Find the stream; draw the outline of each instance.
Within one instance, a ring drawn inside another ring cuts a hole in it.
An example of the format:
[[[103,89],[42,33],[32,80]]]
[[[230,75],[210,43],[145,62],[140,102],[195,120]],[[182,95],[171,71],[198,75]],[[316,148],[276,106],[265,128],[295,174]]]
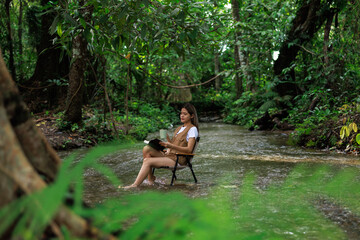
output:
[[[325,165],[336,171],[349,168],[359,171],[360,160],[358,156],[328,152],[319,150],[310,150],[286,145],[288,137],[287,133],[277,132],[250,131],[239,126],[217,123],[200,123],[200,142],[193,160],[193,167],[199,183],[195,184],[189,168],[177,172],[177,180],[174,186],[169,186],[171,178],[171,171],[164,169],[155,170],[156,180],[155,185],[151,186],[145,183],[135,189],[128,191],[115,188],[101,175],[94,170],[88,169],[85,174],[85,184],[84,201],[90,205],[98,204],[109,198],[117,197],[127,194],[136,194],[146,191],[180,191],[192,198],[207,198],[211,193],[212,189],[216,187],[240,190],[245,175],[253,173],[256,177],[255,186],[258,191],[265,191],[270,186],[282,184],[297,165],[301,164],[311,169]],[[100,161],[111,168],[119,178],[123,185],[130,185],[136,177],[141,165],[142,159],[141,144],[139,147],[131,150],[122,150],[104,157]],[[345,231],[348,239],[360,239],[360,227],[357,223],[359,217],[326,200],[317,200],[318,207],[330,221],[332,221]],[[147,137],[150,138],[159,137],[156,133]]]

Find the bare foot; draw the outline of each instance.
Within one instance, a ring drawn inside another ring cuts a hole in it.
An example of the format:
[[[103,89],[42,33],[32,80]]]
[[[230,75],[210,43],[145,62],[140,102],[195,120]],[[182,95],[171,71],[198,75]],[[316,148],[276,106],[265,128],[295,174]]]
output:
[[[150,185],[154,185],[156,178],[154,175],[151,179],[148,179],[148,184]]]
[[[133,185],[123,186],[125,187],[121,186],[118,186],[118,188],[125,189],[125,190],[138,187],[138,185],[132,184]]]

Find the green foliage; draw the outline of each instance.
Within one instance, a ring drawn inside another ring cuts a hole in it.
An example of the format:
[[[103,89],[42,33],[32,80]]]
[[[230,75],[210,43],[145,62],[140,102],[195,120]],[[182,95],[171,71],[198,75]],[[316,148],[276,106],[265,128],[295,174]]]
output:
[[[153,104],[147,103],[140,101],[134,101],[131,103],[130,110],[131,111],[129,114],[128,121],[131,127],[129,132],[131,136],[133,136],[138,140],[144,140],[149,133],[158,131],[160,129],[166,129],[171,127],[179,120],[178,116],[176,112],[173,108],[168,105],[161,105],[161,108]],[[126,115],[123,115],[118,112],[116,115],[116,120],[124,124],[126,123]]]
[[[289,143],[293,145],[298,145],[312,147],[326,147],[327,142],[323,142],[323,140],[328,139],[324,136],[327,135],[329,130],[328,122],[332,119],[337,119],[337,114],[333,111],[326,107],[317,107],[312,111],[307,111],[301,112],[297,109],[292,110],[288,119],[293,121],[296,119],[297,122],[293,122],[296,126],[295,130],[290,136]]]
[[[322,199],[332,202],[337,209],[347,209],[356,215],[360,214],[359,200],[360,194],[359,169],[350,167],[336,168],[320,165],[311,165],[305,164],[296,166],[282,183],[269,185],[267,189],[260,190],[256,186],[257,176],[252,173],[246,173],[240,188],[227,188],[223,187],[229,180],[224,179],[218,186],[212,189],[212,194],[206,198],[190,199],[182,194],[175,192],[162,193],[154,192],[148,192],[136,194],[125,194],[114,199],[106,199],[101,203],[88,209],[82,205],[84,188],[83,175],[86,168],[92,168],[104,175],[113,184],[114,192],[119,184],[118,178],[113,173],[111,169],[99,163],[103,154],[114,154],[118,151],[132,147],[128,144],[120,145],[114,143],[110,145],[105,145],[92,149],[82,160],[76,160],[75,155],[70,156],[64,160],[56,181],[41,191],[14,201],[0,210],[1,223],[0,228],[0,236],[11,226],[14,226],[11,238],[31,239],[44,237],[46,226],[48,226],[68,195],[68,189],[73,189],[74,204],[68,207],[75,213],[89,220],[93,226],[105,233],[116,234],[119,239],[275,239],[347,239],[345,232],[336,224],[325,218],[323,213],[317,209],[321,204]],[[61,230],[65,239],[74,239],[64,226]]]
[[[50,79],[47,81],[51,84],[55,84],[57,86],[68,86],[68,83],[66,79]]]
[[[233,123],[241,125],[251,126],[254,120],[255,120],[261,116],[266,112],[272,113],[277,111],[280,105],[281,106],[291,105],[289,96],[285,96],[281,97],[276,93],[270,90],[263,92],[258,92],[254,93],[249,91],[243,93],[241,97],[230,104],[228,101],[225,108],[226,116],[224,121],[229,123]]]
[[[357,134],[356,137],[356,141],[359,146],[360,144],[360,134]]]

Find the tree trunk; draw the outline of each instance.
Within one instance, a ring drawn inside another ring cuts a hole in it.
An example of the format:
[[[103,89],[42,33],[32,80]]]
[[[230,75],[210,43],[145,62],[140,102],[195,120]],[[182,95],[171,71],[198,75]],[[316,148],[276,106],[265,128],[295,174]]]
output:
[[[245,78],[245,82],[247,87],[246,90],[249,91],[251,90],[252,82],[253,81],[251,75],[248,70],[247,55],[246,53],[241,50],[241,33],[238,29],[235,32],[235,58],[236,68],[237,72],[241,71],[242,74]],[[240,13],[239,4],[238,0],[231,0],[232,11],[233,19],[236,23],[241,21],[240,17]],[[237,90],[237,97],[238,99],[243,91],[244,91],[242,78],[241,76],[240,78],[239,73],[235,77],[237,82],[236,86]]]
[[[32,89],[35,87],[49,86],[48,80],[65,78],[69,73],[69,59],[66,57],[61,57],[62,54],[59,45],[53,45],[52,41],[55,36],[50,34],[49,31],[55,17],[55,13],[46,13],[41,16],[41,33],[39,45],[37,47],[37,52],[38,56],[34,72],[31,78],[24,83],[25,88],[20,88],[25,100],[28,104],[36,97],[38,102],[42,100],[48,102],[50,106],[61,105],[65,102],[64,93],[64,87],[56,85],[46,88],[47,91],[44,95],[44,88],[38,90]],[[32,111],[43,111],[37,106],[34,107],[30,106]],[[42,0],[40,5],[44,6],[51,0]]]
[[[73,40],[73,48],[72,53],[73,63],[70,70],[69,77],[69,81],[67,97],[66,106],[65,117],[66,121],[73,123],[80,123],[82,120],[82,110],[84,82],[84,74],[86,66],[86,48],[87,44],[85,40],[81,34],[78,34]]]
[[[327,18],[327,19],[324,30],[324,44],[323,46],[324,64],[326,68],[329,64],[328,50],[329,46],[329,39],[331,27],[334,15],[334,13],[330,13]]]
[[[19,0],[19,10],[18,27],[18,36],[19,54],[19,74],[18,79],[21,84],[23,81],[23,70],[22,72],[23,66],[23,50],[22,41],[23,23],[23,1],[21,0]]]
[[[146,54],[145,62],[144,71],[141,72],[141,75],[138,71],[134,71],[133,74],[135,78],[136,82],[135,91],[136,89],[138,99],[142,99],[145,97],[144,94],[145,88],[144,88],[146,80],[147,77],[145,73],[149,72],[148,71],[149,62],[150,54],[148,49],[147,52],[149,54]]]
[[[55,178],[61,161],[49,144],[45,138],[34,124],[30,114],[25,104],[21,99],[19,92],[11,78],[11,77],[7,70],[0,51],[0,114],[1,120],[0,127],[1,131],[0,136],[0,161],[5,161],[0,164],[1,167],[6,168],[17,161],[10,158],[15,157],[20,159],[27,158],[33,169],[43,176],[43,179],[47,182],[52,182]],[[4,183],[0,179],[1,188],[7,188],[6,193],[0,190],[3,195],[14,196],[16,191],[16,187],[12,187],[5,184],[10,181],[6,179]],[[0,198],[0,207],[13,198],[8,196],[7,199]],[[31,186],[32,182],[28,182],[30,188],[33,189]],[[31,177],[23,175],[19,177]],[[20,148],[19,145],[21,145],[21,150],[15,150]],[[0,178],[4,179],[3,174]]]
[[[129,101],[130,83],[132,77],[131,74],[131,63],[128,63],[127,76],[127,81],[125,97],[124,101],[124,105],[126,117],[125,126],[125,132],[126,136],[128,134],[130,129],[129,124]],[[130,58],[129,60],[131,60]]]
[[[54,180],[61,162],[57,155],[37,128],[34,123],[29,112],[26,107],[6,67],[0,50],[0,190],[1,194],[0,201],[0,208],[1,208],[20,197],[43,189],[47,186],[47,182],[55,181]],[[97,229],[93,228],[87,221],[71,212],[67,207],[61,205],[54,217],[54,222],[60,226],[65,226],[74,238],[97,239],[115,239],[110,235],[104,234]],[[21,213],[25,211],[24,209],[15,209]],[[20,220],[16,219],[13,224]],[[43,235],[44,239],[47,236]]]
[[[69,77],[69,84],[68,88],[66,108],[65,115],[66,120],[72,123],[80,123],[82,120],[83,91],[84,89],[84,75],[86,68],[87,43],[81,32],[73,39],[72,50],[72,55],[73,63],[70,70]],[[84,17],[85,21],[89,23],[91,20],[91,16],[93,9],[92,5],[81,8],[80,12]],[[85,6],[85,1],[80,1],[80,6]]]
[[[10,7],[10,3],[13,1],[11,0],[6,0],[5,3],[5,9],[7,18],[6,22],[7,26],[7,33],[8,31],[7,38],[9,50],[9,56],[10,54],[9,61],[9,66],[12,77],[16,80],[16,71],[14,61],[14,53],[13,40],[11,24]]]
[[[65,77],[69,72],[69,60],[65,57],[61,59],[61,50],[59,45],[53,45],[53,40],[56,36],[54,35],[50,35],[49,30],[52,24],[55,17],[55,13],[46,13],[41,16],[41,35],[39,44],[37,48],[38,57],[35,69],[33,75],[29,80],[29,85],[33,85],[34,81],[41,84],[45,82],[50,79],[57,79]],[[40,5],[44,6],[50,1],[48,0],[42,0]]]
[[[215,49],[214,56],[214,65],[215,75],[218,75],[220,71],[220,65],[219,54],[217,49]],[[219,76],[217,76],[215,80],[215,87],[216,91],[219,91],[221,87],[221,77]]]
[[[241,70],[241,53],[239,43],[240,32],[236,30],[235,37],[234,49],[235,67],[235,80],[236,94],[236,98],[239,99],[243,91],[242,82],[239,71]],[[232,12],[232,14],[234,22],[240,22],[239,7],[239,5],[238,0],[231,0]]]
[[[297,11],[295,19],[293,20],[291,29],[287,34],[286,40],[282,43],[278,58],[274,64],[274,73],[278,76],[279,82],[274,89],[279,93],[280,96],[288,95],[295,96],[299,94],[299,89],[295,82],[295,74],[293,68],[289,69],[288,73],[283,74],[283,70],[290,68],[298,53],[302,45],[303,45],[310,41],[314,35],[320,28],[329,14],[329,11],[333,11],[335,9],[329,9],[327,5],[331,5],[333,1],[329,0],[323,3],[319,0],[312,0],[308,1],[304,1],[302,6]],[[340,11],[342,9],[336,9],[336,11]]]

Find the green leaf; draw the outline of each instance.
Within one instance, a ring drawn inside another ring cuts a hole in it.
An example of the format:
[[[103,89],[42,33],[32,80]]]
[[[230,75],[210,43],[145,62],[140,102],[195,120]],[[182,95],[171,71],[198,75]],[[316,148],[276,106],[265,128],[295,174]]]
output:
[[[356,141],[360,146],[360,134],[357,134],[356,137]]]
[[[358,131],[357,124],[354,122],[349,125],[354,132],[357,132]]]
[[[86,29],[86,20],[85,22],[84,18],[80,18],[80,23],[84,29],[85,27]]]
[[[50,28],[50,34],[54,34],[57,30],[57,26],[59,21],[59,18],[60,17],[56,16]]]
[[[78,24],[74,18],[67,13],[65,12],[63,12],[63,16],[65,20],[66,20],[74,26],[77,26]]]
[[[340,131],[340,138],[343,139],[344,139],[346,132],[346,126],[343,126]]]
[[[348,137],[350,134],[351,130],[349,126],[345,126],[346,133],[346,137]]]
[[[57,33],[61,38],[62,34],[62,29],[60,24],[58,25],[57,26]]]
[[[145,25],[143,25],[143,27],[141,31],[141,39],[145,39],[147,32],[147,26]]]
[[[179,12],[180,10],[181,9],[177,8],[172,11],[171,16],[177,15]]]

